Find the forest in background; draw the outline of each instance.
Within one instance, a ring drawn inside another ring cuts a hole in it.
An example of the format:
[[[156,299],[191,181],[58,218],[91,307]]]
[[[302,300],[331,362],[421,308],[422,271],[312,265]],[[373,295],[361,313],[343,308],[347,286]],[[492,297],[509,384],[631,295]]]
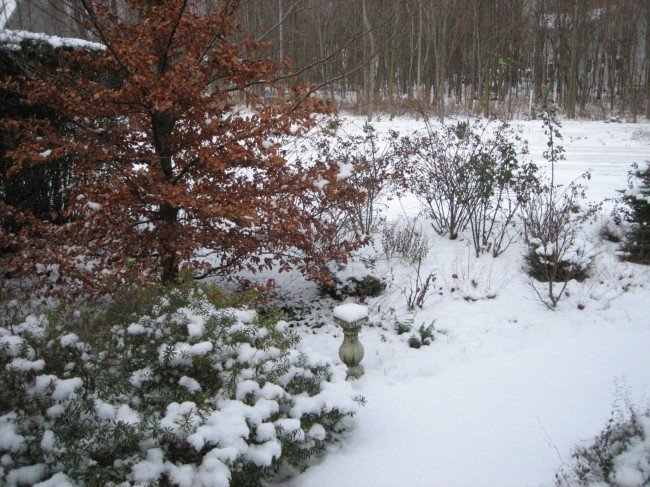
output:
[[[650,50],[650,2],[642,0],[239,0],[240,21],[244,29],[268,44],[267,55],[279,61],[290,60],[291,66],[286,68],[287,86],[310,84],[345,108],[371,115],[376,112],[399,113],[424,110],[443,119],[448,114],[496,115],[509,118],[529,115],[530,107],[554,99],[568,118],[592,118],[627,117],[636,122],[640,116],[650,117],[650,64],[647,54]],[[86,37],[85,32],[74,21],[82,0],[22,0],[13,11],[6,26],[67,36]],[[205,0],[197,3],[209,9],[214,2]],[[110,4],[119,11],[121,1],[110,0]]]

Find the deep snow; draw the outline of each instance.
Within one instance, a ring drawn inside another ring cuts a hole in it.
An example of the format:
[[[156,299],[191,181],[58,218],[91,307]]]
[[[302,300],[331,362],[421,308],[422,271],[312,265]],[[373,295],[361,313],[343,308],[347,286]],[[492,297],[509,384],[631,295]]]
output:
[[[552,485],[557,468],[570,462],[571,447],[596,435],[604,426],[615,403],[626,398],[643,407],[650,397],[650,290],[650,268],[619,262],[615,255],[615,245],[598,241],[596,224],[585,230],[585,238],[596,244],[599,252],[594,276],[583,283],[571,282],[568,295],[554,312],[545,308],[535,297],[521,269],[522,243],[517,243],[498,259],[487,256],[475,259],[467,241],[447,241],[428,231],[433,247],[424,267],[437,275],[436,288],[422,310],[412,315],[406,310],[403,289],[414,270],[398,259],[388,261],[380,258],[373,273],[390,282],[385,294],[370,301],[371,323],[360,332],[366,355],[362,363],[366,374],[353,385],[368,401],[357,417],[356,426],[341,446],[334,446],[322,460],[288,483],[292,486],[525,486]],[[650,125],[565,121],[562,128],[567,159],[558,165],[556,180],[566,184],[588,169],[593,172],[587,195],[594,202],[618,196],[616,190],[625,188],[630,163],[650,160]],[[316,329],[300,325],[303,349],[314,349],[336,360],[343,333],[331,321],[331,308],[323,301],[316,321],[326,324]],[[413,320],[413,329],[435,322],[435,342],[418,350],[407,347],[409,333],[397,336],[392,319]],[[517,122],[529,143],[531,159],[541,163],[545,143],[540,121]],[[283,295],[318,300],[315,286],[287,275],[278,281]],[[420,207],[414,197],[389,202],[388,219],[417,215]],[[392,128],[406,133],[422,126],[421,122],[406,118],[384,119],[376,123],[380,132]],[[350,117],[344,122],[345,131],[357,131],[364,120]],[[352,267],[348,273],[357,275],[360,269]]]

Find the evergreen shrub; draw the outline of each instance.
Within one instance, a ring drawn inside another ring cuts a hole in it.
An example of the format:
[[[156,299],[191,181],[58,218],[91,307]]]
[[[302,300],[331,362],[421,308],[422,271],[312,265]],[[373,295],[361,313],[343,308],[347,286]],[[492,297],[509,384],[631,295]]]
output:
[[[51,485],[168,485],[191,486],[258,485],[263,481],[287,476],[327,444],[337,440],[362,402],[345,379],[344,366],[335,366],[323,357],[297,351],[298,338],[274,312],[260,318],[253,312],[235,308],[212,288],[199,288],[187,283],[172,287],[151,287],[120,294],[109,303],[97,303],[16,319],[21,304],[14,301],[3,304],[7,310],[0,310],[0,429],[0,484],[11,486],[49,480]]]

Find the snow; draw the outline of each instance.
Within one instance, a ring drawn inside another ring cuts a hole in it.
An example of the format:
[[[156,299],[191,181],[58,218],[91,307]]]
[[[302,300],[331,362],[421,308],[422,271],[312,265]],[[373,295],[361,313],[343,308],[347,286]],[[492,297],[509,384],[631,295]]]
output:
[[[198,381],[194,379],[187,376],[182,376],[179,380],[179,385],[187,389],[191,393],[195,393],[201,391],[201,387]]]
[[[281,454],[281,446],[279,442],[275,440],[272,440],[258,445],[254,444],[250,445],[246,453],[246,457],[256,465],[262,467],[267,467],[272,465],[273,460],[279,458]]]
[[[309,429],[308,436],[316,440],[323,441],[326,437],[326,431],[322,425],[317,423],[316,423]]]
[[[218,445],[222,448],[232,447],[242,452],[246,449],[246,445],[242,440],[247,437],[250,431],[246,419],[250,417],[254,414],[253,408],[244,404],[239,401],[224,401],[221,409],[211,412],[205,423],[197,428],[196,432],[188,437],[188,442],[194,446],[198,451],[207,444]],[[264,418],[258,417],[256,423],[261,423]]]
[[[191,356],[202,356],[212,351],[213,347],[213,343],[209,341],[204,341],[191,345],[184,342],[177,342],[171,349],[171,356],[170,361],[171,365],[187,365],[191,364]],[[169,348],[165,346],[161,346],[159,353],[161,364],[164,360],[165,355]]]
[[[16,335],[9,335],[0,337],[0,347],[4,348],[10,356],[14,356],[18,355],[24,342],[22,338]]]
[[[11,412],[0,417],[0,450],[4,451],[15,452],[19,450],[23,446],[25,439],[22,435],[17,434],[13,423],[16,419],[16,412]]]
[[[237,400],[244,400],[247,395],[257,393],[260,389],[259,385],[256,381],[250,380],[246,380],[237,384],[236,395]]]
[[[122,404],[117,408],[114,421],[117,423],[122,423],[128,425],[137,425],[140,421],[140,416],[137,412],[133,410],[126,404]]]
[[[54,433],[50,430],[46,430],[43,435],[40,444],[41,448],[46,451],[52,451],[54,447],[55,441],[55,437]]]
[[[65,410],[64,406],[60,404],[55,404],[47,409],[46,413],[49,418],[56,418],[62,415]]]
[[[154,482],[158,480],[165,470],[163,459],[163,453],[161,449],[156,448],[152,448],[147,451],[147,459],[137,463],[133,466],[132,471],[133,478],[136,482],[141,483],[146,485]]]
[[[203,461],[199,469],[197,479],[204,487],[226,487],[230,485],[230,471],[220,457],[223,453],[223,449],[215,448],[209,452],[203,457]]]
[[[269,400],[283,398],[286,394],[283,388],[276,384],[270,383],[272,382],[267,382],[261,389],[259,395],[264,398]]]
[[[35,484],[34,487],[74,487],[74,484],[70,480],[68,476],[63,473],[57,473],[49,479]]]
[[[347,303],[336,307],[333,312],[334,317],[343,321],[350,323],[358,321],[364,319],[368,317],[368,307],[354,303]]]
[[[20,49],[20,43],[24,40],[45,42],[56,48],[65,47],[82,48],[94,50],[104,49],[104,45],[98,43],[72,38],[64,38],[56,36],[19,30],[13,30],[3,29],[0,33],[0,45],[6,45],[13,49]]]
[[[359,404],[347,395],[347,382],[327,382],[323,383],[321,392],[311,397],[300,396],[295,399],[294,405],[290,410],[289,415],[294,418],[298,418],[306,414],[317,414],[321,412],[329,412],[336,410],[342,413],[357,413],[359,410]]]
[[[8,21],[11,17],[15,9],[17,4],[16,0],[3,0],[2,5],[3,8],[0,11],[0,28],[3,29]]]
[[[638,417],[643,433],[643,437],[636,437],[631,440],[631,445],[621,454],[614,458],[613,467],[613,480],[622,487],[633,487],[641,485],[647,485],[647,482],[650,478],[650,415],[643,415]]]
[[[131,323],[127,328],[127,334],[133,335],[137,335],[145,333],[146,329],[145,329],[144,325],[143,325],[139,323]]]
[[[569,293],[554,311],[546,309],[536,298],[522,271],[523,244],[520,240],[496,260],[489,256],[474,258],[468,240],[450,241],[433,234],[425,218],[417,219],[433,247],[422,267],[436,275],[435,288],[421,311],[408,312],[403,291],[413,270],[399,259],[381,260],[381,255],[371,273],[390,283],[384,295],[367,300],[372,326],[364,327],[359,337],[365,349],[364,375],[352,385],[367,401],[354,418],[354,428],[340,445],[330,446],[324,458],[286,484],[290,486],[420,486],[513,485],[553,486],[558,467],[570,464],[573,447],[596,436],[605,426],[620,390],[628,391],[631,401],[643,407],[650,399],[650,371],[645,343],[650,341],[649,303],[650,268],[618,261],[615,245],[596,240],[597,222],[585,228],[578,242],[597,254],[593,279],[569,283]],[[627,188],[627,173],[632,163],[650,159],[650,147],[638,133],[650,134],[650,125],[562,121],[566,159],[557,165],[556,180],[566,185],[588,169],[593,176],[586,182],[588,200],[596,202],[620,196],[616,191]],[[343,336],[341,328],[323,319],[328,304],[313,313],[317,330],[303,323],[297,327],[305,351],[316,350],[335,361]],[[638,485],[648,460],[649,445],[638,440],[628,454],[615,460],[615,476],[620,485]],[[316,286],[295,279],[266,274],[260,279],[276,278],[280,293],[301,303],[321,301]],[[546,149],[540,121],[516,121],[529,145],[532,160],[546,170],[541,154]],[[411,333],[396,335],[395,320],[412,321],[412,331],[435,322],[434,342],[417,350],[407,347]],[[419,218],[420,206],[416,199],[408,195],[388,201],[388,221],[406,217]],[[379,133],[393,128],[407,134],[422,127],[423,123],[404,117],[376,122]],[[316,400],[296,402],[296,413],[308,414],[319,407]],[[361,132],[363,118],[347,117],[343,130]],[[614,206],[612,200],[603,204],[604,214]]]
[[[190,401],[187,401],[180,404],[176,402],[171,403],[167,406],[165,415],[159,423],[161,430],[167,430],[173,434],[179,435],[182,433],[181,426],[185,422],[191,425],[198,425],[200,421],[200,417],[197,413],[197,407],[195,403]]]
[[[205,324],[206,320],[204,315],[200,313],[197,313],[192,310],[188,308],[181,308],[177,310],[177,314],[184,316],[188,321],[187,328],[189,337],[196,337],[201,336],[204,332]]]
[[[339,166],[339,171],[337,175],[337,180],[339,181],[347,179],[351,177],[354,173],[354,168],[353,164],[349,163],[340,163]]]
[[[320,178],[314,181],[314,187],[315,187],[320,191],[321,191],[330,183],[326,179]]]
[[[151,368],[148,366],[141,369],[139,369],[133,372],[129,380],[130,384],[135,388],[139,388],[145,382],[152,379],[152,373]]]
[[[270,423],[262,423],[257,427],[256,432],[256,437],[257,441],[262,442],[268,441],[276,438],[276,432],[274,424]]]
[[[10,471],[6,477],[7,487],[14,487],[20,485],[34,485],[42,478],[45,471],[45,464],[35,464],[37,465],[19,467]]]
[[[70,333],[60,337],[59,341],[60,341],[61,346],[66,347],[76,344],[79,340],[79,338],[76,334],[72,333]]]
[[[226,309],[221,309],[216,312],[216,315],[230,318],[235,320],[241,324],[250,324],[255,323],[257,319],[257,315],[255,310],[250,310],[234,308],[224,308]]]
[[[275,425],[279,428],[282,436],[290,436],[301,428],[301,423],[299,419],[291,418],[283,418],[275,421]]]
[[[27,359],[21,358],[14,358],[10,363],[6,365],[6,369],[9,370],[13,369],[25,372],[26,371],[39,371],[43,369],[45,365],[44,360],[40,359],[35,361],[31,361]]]
[[[56,400],[65,400],[70,398],[78,389],[82,387],[83,383],[82,379],[78,377],[67,379],[56,379],[55,384],[54,390],[52,394],[52,398]]]
[[[122,423],[128,425],[137,425],[140,421],[140,415],[126,404],[120,404],[119,406],[115,406],[99,399],[95,399],[95,412],[98,418],[115,423]]]

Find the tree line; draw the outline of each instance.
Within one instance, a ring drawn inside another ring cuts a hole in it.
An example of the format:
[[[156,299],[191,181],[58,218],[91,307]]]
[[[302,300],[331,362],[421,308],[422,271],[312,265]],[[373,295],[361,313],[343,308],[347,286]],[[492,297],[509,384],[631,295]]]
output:
[[[422,108],[444,119],[447,113],[493,114],[509,117],[524,114],[538,103],[551,99],[560,105],[568,117],[603,118],[613,116],[628,116],[635,120],[641,115],[650,116],[650,35],[650,3],[640,0],[234,0],[244,28],[267,46],[266,55],[279,61],[290,60],[291,67],[286,67],[287,85],[311,84],[346,108],[355,108],[369,115],[378,110],[394,112]],[[83,0],[21,0],[6,26],[13,28],[37,29],[52,34],[64,34],[87,37],[74,18],[83,10]],[[120,10],[123,0],[106,0],[112,8]],[[207,11],[218,2],[203,0]]]
[[[397,110],[413,104],[422,105],[442,118],[451,111],[512,116],[528,109],[532,88],[534,103],[550,98],[562,106],[569,118],[626,115],[636,119],[643,114],[650,117],[650,65],[647,54],[650,49],[650,3],[638,0],[246,0],[241,3],[244,21],[251,31],[262,32],[268,26],[278,25],[267,37],[275,56],[291,58],[295,66],[303,66],[317,59],[327,59],[317,67],[302,74],[302,82],[317,83],[336,80],[328,85],[327,94],[343,103],[352,103],[368,114],[378,109]],[[363,33],[363,37],[353,44],[344,46],[348,39]]]

